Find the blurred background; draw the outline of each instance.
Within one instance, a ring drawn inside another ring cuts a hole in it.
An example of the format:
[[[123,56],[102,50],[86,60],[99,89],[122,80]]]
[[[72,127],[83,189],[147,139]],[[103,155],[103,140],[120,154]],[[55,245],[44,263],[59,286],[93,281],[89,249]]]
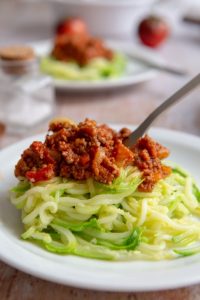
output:
[[[30,41],[51,38],[55,30],[55,26],[59,20],[68,17],[75,16],[79,16],[87,23],[91,33],[99,36],[120,38],[123,39],[128,38],[137,39],[137,26],[140,20],[145,16],[149,14],[155,14],[167,20],[174,35],[178,32],[184,35],[191,34],[199,38],[199,28],[193,27],[192,31],[188,30],[183,20],[188,21],[190,24],[199,23],[200,7],[200,0],[143,0],[139,1],[133,0],[100,0],[96,1],[90,0],[42,0],[0,0],[0,19],[1,23],[0,34],[0,43],[2,44],[23,41]]]
[[[200,68],[200,0],[194,0],[94,0],[11,0],[0,0],[0,46],[15,44],[41,42],[54,39],[58,23],[69,17],[78,17],[86,23],[91,34],[107,39],[114,39],[129,44],[131,49],[138,46],[141,51],[147,49],[155,57],[164,59],[166,63],[186,71],[186,76],[178,76],[160,71],[156,77],[147,82],[133,85],[126,88],[108,90],[104,89],[91,93],[74,93],[56,89],[55,106],[55,115],[66,115],[72,119],[78,121],[88,117],[93,118],[100,122],[121,123],[130,123],[138,124],[157,106],[168,96],[194,75],[198,73]],[[199,116],[200,110],[196,92],[190,101],[184,101],[179,104],[179,114],[176,108],[172,109],[159,119],[156,125],[187,131],[196,134],[200,133]],[[149,23],[148,19],[151,15],[158,17],[161,24],[164,22],[168,32],[167,36],[161,37],[161,43],[149,47],[148,41],[142,40],[139,31],[140,24],[147,19],[147,28]],[[13,138],[1,138],[1,145],[5,145],[17,139]],[[46,129],[47,122],[42,126],[33,128],[28,133]]]
[[[87,25],[91,34],[100,37],[113,39],[131,41],[133,45],[141,44],[138,33],[138,28],[141,21],[150,15],[157,16],[162,20],[166,22],[170,32],[168,39],[162,43],[161,47],[155,48],[154,52],[168,57],[173,52],[173,60],[180,60],[180,64],[184,63],[188,69],[193,68],[190,62],[193,58],[192,53],[188,54],[191,48],[199,54],[200,36],[200,0],[42,0],[0,0],[0,45],[6,45],[26,42],[26,43],[42,41],[54,38],[57,24],[68,17],[80,17]],[[199,64],[195,64],[198,68]]]

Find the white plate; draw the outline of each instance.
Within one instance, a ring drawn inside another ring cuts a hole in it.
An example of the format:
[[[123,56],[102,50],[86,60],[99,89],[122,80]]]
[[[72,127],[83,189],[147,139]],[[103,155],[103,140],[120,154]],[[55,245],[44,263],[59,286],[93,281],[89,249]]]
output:
[[[200,255],[177,259],[172,261],[150,262],[146,261],[118,262],[101,261],[73,256],[61,256],[47,252],[28,242],[23,241],[19,238],[22,228],[19,214],[13,206],[9,203],[8,191],[16,182],[13,173],[14,166],[23,150],[34,140],[41,140],[44,136],[36,136],[22,141],[7,148],[0,152],[0,254],[0,258],[7,263],[23,271],[41,278],[60,283],[73,286],[93,289],[115,291],[147,291],[181,287],[200,282]],[[151,131],[151,135],[159,141],[171,149],[171,155],[170,159],[179,164],[191,172],[200,185],[200,165],[199,161],[200,153],[200,139],[197,137],[174,131],[159,129],[155,129]]]
[[[80,92],[81,91],[93,91],[104,90],[120,88],[128,86],[137,84],[151,79],[155,77],[158,72],[134,59],[127,57],[128,62],[127,67],[125,73],[121,77],[117,78],[93,81],[78,81],[66,80],[54,79],[55,87],[63,90],[70,91]],[[150,59],[158,61],[162,61],[163,60],[155,55],[152,51],[139,46],[134,47],[132,43],[128,42],[124,42],[114,41],[109,40],[106,44],[113,49],[122,52],[122,53],[140,55],[147,57]],[[46,41],[40,42],[30,44],[34,49],[37,55],[41,57],[49,54],[53,46],[53,42],[50,40]]]

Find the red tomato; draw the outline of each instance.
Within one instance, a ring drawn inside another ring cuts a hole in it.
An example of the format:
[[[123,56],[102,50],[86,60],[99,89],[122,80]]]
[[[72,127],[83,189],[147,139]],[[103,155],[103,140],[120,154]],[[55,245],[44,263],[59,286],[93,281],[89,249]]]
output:
[[[46,166],[48,167],[44,167],[36,171],[27,171],[26,174],[26,178],[30,181],[34,183],[35,182],[44,181],[49,179],[53,176],[52,175],[53,170],[51,166]]]
[[[145,45],[151,47],[155,47],[159,45],[166,39],[169,34],[169,28],[167,23],[160,18],[155,16],[151,16],[146,18],[139,24],[138,33],[141,40]]]
[[[56,31],[57,34],[60,35],[65,34],[69,35],[80,34],[87,34],[87,27],[84,21],[79,18],[69,18],[58,24]]]
[[[90,160],[90,156],[86,153],[84,154],[80,157],[80,163],[83,167],[84,166],[88,164]]]

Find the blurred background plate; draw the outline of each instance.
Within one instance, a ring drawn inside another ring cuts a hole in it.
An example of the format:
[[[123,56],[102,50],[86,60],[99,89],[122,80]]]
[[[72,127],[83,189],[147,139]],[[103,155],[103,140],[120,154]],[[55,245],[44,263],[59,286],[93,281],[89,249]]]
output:
[[[130,42],[122,42],[111,40],[109,40],[105,43],[111,48],[127,55],[127,65],[125,73],[121,77],[117,78],[108,79],[95,81],[71,81],[56,79],[54,81],[56,89],[57,88],[68,91],[80,92],[83,91],[92,91],[107,90],[125,87],[133,85],[149,80],[153,78],[157,75],[157,71],[156,71],[142,63],[131,57],[131,55],[136,56],[140,55],[144,56],[153,61],[161,62],[163,61],[161,57],[149,50],[139,46],[132,47],[134,45]],[[34,49],[37,55],[40,57],[47,55],[51,50],[53,46],[53,40],[46,40],[48,41],[29,43]]]

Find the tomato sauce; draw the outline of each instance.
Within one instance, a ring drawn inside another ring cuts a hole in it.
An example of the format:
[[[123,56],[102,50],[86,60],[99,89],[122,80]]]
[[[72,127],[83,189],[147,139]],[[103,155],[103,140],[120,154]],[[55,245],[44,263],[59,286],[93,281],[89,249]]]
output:
[[[25,178],[34,183],[40,181],[48,180],[56,176],[60,176],[66,178],[72,178],[76,180],[84,180],[91,177],[97,181],[106,184],[111,184],[120,174],[120,169],[130,165],[137,166],[141,172],[143,180],[139,187],[139,191],[150,192],[159,180],[169,175],[172,169],[162,164],[162,159],[166,158],[169,154],[168,149],[156,142],[147,135],[139,139],[132,149],[127,148],[123,143],[130,133],[130,130],[124,128],[118,132],[115,131],[106,125],[99,125],[93,120],[87,119],[77,125],[66,120],[58,120],[50,123],[49,130],[44,143],[36,141],[31,144],[29,148],[25,150],[15,168],[15,175],[19,178]]]

